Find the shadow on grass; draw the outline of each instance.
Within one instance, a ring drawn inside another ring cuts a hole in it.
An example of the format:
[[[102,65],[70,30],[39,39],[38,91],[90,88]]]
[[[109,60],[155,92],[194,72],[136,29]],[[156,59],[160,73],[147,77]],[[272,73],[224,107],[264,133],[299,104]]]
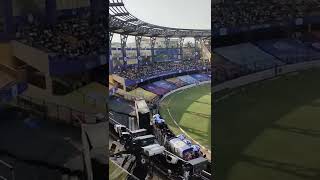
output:
[[[188,108],[189,107],[195,102],[200,101],[198,100],[202,97],[210,94],[210,91],[208,94],[208,88],[205,87],[207,86],[200,86],[202,87],[188,89],[183,92],[179,93],[176,93],[170,96],[164,101],[160,104],[164,104],[163,108],[170,108],[170,111],[172,115],[178,124],[182,119],[182,117]],[[190,112],[193,113],[197,113],[195,112]],[[201,102],[204,104],[206,103]]]
[[[192,111],[186,111],[185,113],[191,114],[197,116],[204,118],[205,118],[209,119],[210,117],[210,115],[202,113],[200,113]]]
[[[295,127],[292,127],[280,125],[273,125],[272,128],[275,129],[281,130],[289,132],[303,135],[308,136],[319,138],[320,138],[320,130],[306,129],[299,128]]]
[[[212,146],[216,166],[216,179],[222,180],[226,180],[233,165],[243,159],[242,153],[245,149],[264,129],[273,127],[274,123],[289,113],[304,105],[311,104],[315,100],[320,98],[320,86],[318,78],[320,74],[319,70],[301,72],[298,76],[286,76],[270,81],[265,81],[259,85],[255,84],[246,86],[244,91],[224,100],[214,104],[214,127],[212,136],[213,141]],[[288,131],[303,133],[310,135],[315,135],[314,132],[303,131],[300,129],[291,129],[283,127],[278,127]],[[274,169],[281,170],[282,166],[273,166]],[[313,179],[317,180],[320,178],[306,177],[306,179]],[[295,171],[288,172],[296,175]],[[214,98],[220,98],[215,95]],[[290,153],[290,148],[287,152]],[[320,128],[320,120],[319,125]]]
[[[186,132],[191,133],[195,135],[203,140],[206,140],[204,139],[208,140],[209,134],[208,136],[208,132],[202,131],[192,128],[184,126],[179,126],[186,131]]]
[[[274,169],[276,171],[278,171],[294,175],[303,179],[320,179],[320,168],[310,168],[302,166],[296,165],[297,164],[288,163],[260,158],[255,157],[251,156],[247,156],[243,155],[240,159],[241,159],[241,161],[247,162],[254,165],[258,167]]]
[[[211,106],[211,103],[209,103],[197,100],[198,101],[194,101],[194,102],[207,105],[210,106]]]

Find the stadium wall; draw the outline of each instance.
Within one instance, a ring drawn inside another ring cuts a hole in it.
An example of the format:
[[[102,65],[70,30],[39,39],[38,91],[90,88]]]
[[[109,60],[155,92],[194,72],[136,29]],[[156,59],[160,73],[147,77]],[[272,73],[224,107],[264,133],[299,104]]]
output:
[[[0,62],[1,64],[12,65],[12,51],[10,43],[0,43]]]
[[[27,45],[21,43],[16,41],[12,41],[11,44],[12,44],[13,52],[14,56],[18,58],[19,60],[23,61],[28,64],[42,72],[47,73],[49,73],[49,63],[48,54],[42,51]]]
[[[304,70],[313,68],[320,67],[320,60],[314,60],[316,61],[312,61],[288,65],[280,66],[266,70],[252,74],[251,74],[244,76],[225,82],[218,85],[214,86],[213,92],[217,92],[226,89],[231,89],[235,88],[252,83],[264,80],[275,77],[275,76],[282,75],[292,72]]]

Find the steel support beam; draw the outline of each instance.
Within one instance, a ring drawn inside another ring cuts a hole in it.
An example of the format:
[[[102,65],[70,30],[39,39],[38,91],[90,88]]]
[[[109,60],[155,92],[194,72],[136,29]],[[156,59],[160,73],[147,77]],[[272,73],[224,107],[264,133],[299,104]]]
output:
[[[156,37],[150,37],[151,54],[152,60],[153,62],[154,60],[154,50],[156,41]]]
[[[168,58],[169,56],[169,60],[171,58],[170,53],[169,55],[169,51],[168,53],[170,46],[169,48],[170,42],[170,38],[169,37],[165,37],[165,44],[167,53],[166,51],[167,55]]]
[[[109,10],[113,13],[109,17],[109,29],[113,30],[116,34],[116,29],[122,29],[124,32],[121,33],[129,33],[133,35],[143,35],[149,37],[206,37],[211,37],[211,29],[187,29],[171,28],[150,24],[139,19],[131,14],[126,10],[125,6],[122,1],[113,1],[109,0]],[[91,0],[94,1],[103,1],[101,0]],[[131,23],[135,21],[137,23]]]
[[[120,35],[121,41],[121,49],[123,57],[123,63],[125,69],[127,65],[127,63],[126,50],[126,46],[128,35],[121,35],[123,34]]]
[[[113,33],[111,32],[109,32],[109,65],[108,63],[109,67],[109,74],[113,74],[113,65],[112,50],[112,45]]]
[[[169,48],[170,43],[170,38],[169,37],[165,37],[165,44],[167,51],[170,47]]]
[[[180,49],[180,60],[183,60],[183,48],[184,38],[182,37],[179,38],[178,46]]]
[[[194,38],[195,42],[195,48],[194,46],[195,50],[194,48],[195,52],[195,60],[199,60],[200,58],[200,53],[199,48],[201,41],[202,40],[198,37],[196,37]]]
[[[125,6],[124,5],[123,3],[109,3],[109,7],[121,6]]]
[[[131,14],[127,13],[117,13],[119,14],[109,15],[112,17],[123,16],[127,16]]]
[[[142,36],[135,36],[136,48],[137,53],[138,65],[142,64],[141,63],[142,58],[141,57],[141,44]]]

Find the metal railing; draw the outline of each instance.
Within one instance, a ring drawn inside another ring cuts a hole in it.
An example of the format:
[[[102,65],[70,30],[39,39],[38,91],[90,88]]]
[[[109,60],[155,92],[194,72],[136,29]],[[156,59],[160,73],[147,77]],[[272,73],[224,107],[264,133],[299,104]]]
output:
[[[15,174],[13,166],[6,162],[0,159],[0,164],[1,164],[10,170],[11,175],[11,179],[14,180],[15,180]],[[0,176],[0,179],[7,180],[8,180],[8,179],[2,176]]]
[[[61,105],[47,101],[44,99],[39,99],[32,97],[23,95],[19,95],[15,100],[15,104],[19,107],[23,109],[28,110],[39,115],[45,119],[51,119],[74,125],[79,125],[79,121],[84,123],[88,123],[93,122],[96,120],[96,115],[94,114],[81,111],[77,110],[73,108],[62,105]]]

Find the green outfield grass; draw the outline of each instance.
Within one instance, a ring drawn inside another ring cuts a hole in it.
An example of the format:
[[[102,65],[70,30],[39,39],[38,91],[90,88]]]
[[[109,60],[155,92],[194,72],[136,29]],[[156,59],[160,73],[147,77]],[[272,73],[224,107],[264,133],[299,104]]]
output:
[[[166,121],[170,127],[171,130],[176,134],[181,134],[182,132],[174,122],[173,118],[181,128],[196,141],[210,150],[211,144],[211,84],[206,84],[199,86],[195,87],[174,93],[167,97],[161,102],[160,107],[160,114]]]
[[[113,162],[109,160],[109,179],[112,180],[126,180],[128,176],[128,174],[116,165]]]
[[[230,91],[225,91],[228,93],[222,93],[214,97],[215,103],[215,126],[214,131],[215,141],[214,146],[216,157],[216,179],[223,180],[320,180],[320,70],[315,69],[297,73],[293,73],[277,78],[253,84],[240,88],[234,90],[232,95],[221,100],[221,97],[226,97]]]

